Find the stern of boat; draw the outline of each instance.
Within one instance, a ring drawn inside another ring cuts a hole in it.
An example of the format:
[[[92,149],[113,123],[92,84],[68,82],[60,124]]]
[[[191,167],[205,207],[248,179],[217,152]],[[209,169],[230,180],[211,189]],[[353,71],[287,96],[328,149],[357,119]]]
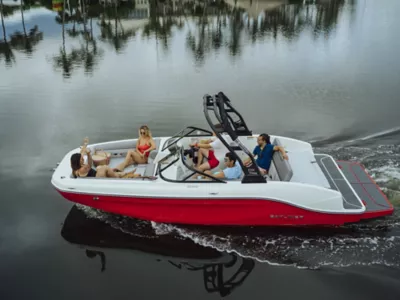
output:
[[[361,219],[371,219],[391,215],[394,210],[393,206],[380,188],[367,172],[363,166],[359,163],[350,161],[335,161],[332,156],[324,154],[316,154],[315,157],[318,164],[329,183],[331,189],[339,191],[343,197],[343,207],[346,209],[350,209],[359,208],[365,205],[366,211],[362,214]]]

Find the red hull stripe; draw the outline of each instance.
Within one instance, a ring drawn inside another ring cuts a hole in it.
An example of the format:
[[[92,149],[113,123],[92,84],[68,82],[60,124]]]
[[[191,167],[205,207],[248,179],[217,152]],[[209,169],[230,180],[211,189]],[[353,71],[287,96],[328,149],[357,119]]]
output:
[[[353,223],[365,218],[374,218],[391,214],[392,210],[379,211],[368,214],[332,214],[315,212],[296,207],[283,203],[272,201],[247,199],[199,200],[193,199],[143,198],[81,194],[59,191],[62,196],[71,201],[108,212],[145,220],[149,220],[157,222],[183,224],[208,225],[276,226],[281,226],[326,225],[342,225],[346,223]]]

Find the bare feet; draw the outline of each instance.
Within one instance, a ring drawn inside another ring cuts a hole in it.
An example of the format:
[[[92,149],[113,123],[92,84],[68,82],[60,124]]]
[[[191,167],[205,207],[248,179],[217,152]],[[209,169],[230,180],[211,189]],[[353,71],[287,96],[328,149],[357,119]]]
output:
[[[142,177],[140,176],[142,175],[138,174],[135,173],[136,169],[132,170],[134,171],[128,172],[122,172],[119,174],[120,178],[135,178]]]

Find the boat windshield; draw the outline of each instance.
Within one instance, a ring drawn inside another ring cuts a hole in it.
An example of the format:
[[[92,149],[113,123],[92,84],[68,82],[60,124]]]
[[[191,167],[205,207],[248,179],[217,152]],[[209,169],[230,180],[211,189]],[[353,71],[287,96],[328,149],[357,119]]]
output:
[[[195,169],[192,159],[189,159],[186,154],[184,147],[180,147],[180,149],[175,153],[171,153],[163,159],[159,161],[157,169],[157,174],[164,180],[170,182],[176,182],[207,183],[227,183],[223,180]]]
[[[225,183],[224,180],[216,178],[211,175],[196,170],[193,161],[193,156],[196,156],[195,150],[190,147],[190,144],[210,139],[213,133],[207,130],[195,127],[187,127],[170,138],[166,141],[162,151],[168,150],[171,153],[158,162],[157,173],[163,180],[171,182],[216,182]]]
[[[169,148],[173,147],[173,146],[178,144],[182,139],[190,137],[203,137],[212,136],[212,132],[208,130],[202,129],[197,127],[189,126],[180,131],[174,135],[166,141],[164,146],[161,151],[164,151]]]

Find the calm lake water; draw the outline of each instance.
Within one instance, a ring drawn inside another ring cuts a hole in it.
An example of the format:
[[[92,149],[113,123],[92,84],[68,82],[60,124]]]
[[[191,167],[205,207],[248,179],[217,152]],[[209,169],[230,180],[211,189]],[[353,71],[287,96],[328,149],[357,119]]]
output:
[[[50,183],[53,168],[69,150],[78,146],[86,135],[94,142],[136,137],[139,125],[148,124],[155,136],[170,135],[188,125],[207,126],[202,111],[202,95],[222,91],[228,95],[254,131],[288,136],[313,142],[317,151],[331,154],[339,159],[352,159],[363,162],[396,207],[400,208],[400,84],[400,25],[398,0],[308,1],[281,0],[247,1],[171,1],[155,2],[144,0],[104,6],[92,1],[82,10],[71,0],[65,14],[52,10],[52,1],[26,3],[22,14],[17,2],[4,0],[4,22],[0,31],[0,264],[0,299],[125,299],[130,296],[139,299],[294,299],[400,299],[400,212],[387,219],[333,231],[263,230],[241,230],[190,228],[152,223],[110,215],[92,209],[74,206],[56,193]]]

